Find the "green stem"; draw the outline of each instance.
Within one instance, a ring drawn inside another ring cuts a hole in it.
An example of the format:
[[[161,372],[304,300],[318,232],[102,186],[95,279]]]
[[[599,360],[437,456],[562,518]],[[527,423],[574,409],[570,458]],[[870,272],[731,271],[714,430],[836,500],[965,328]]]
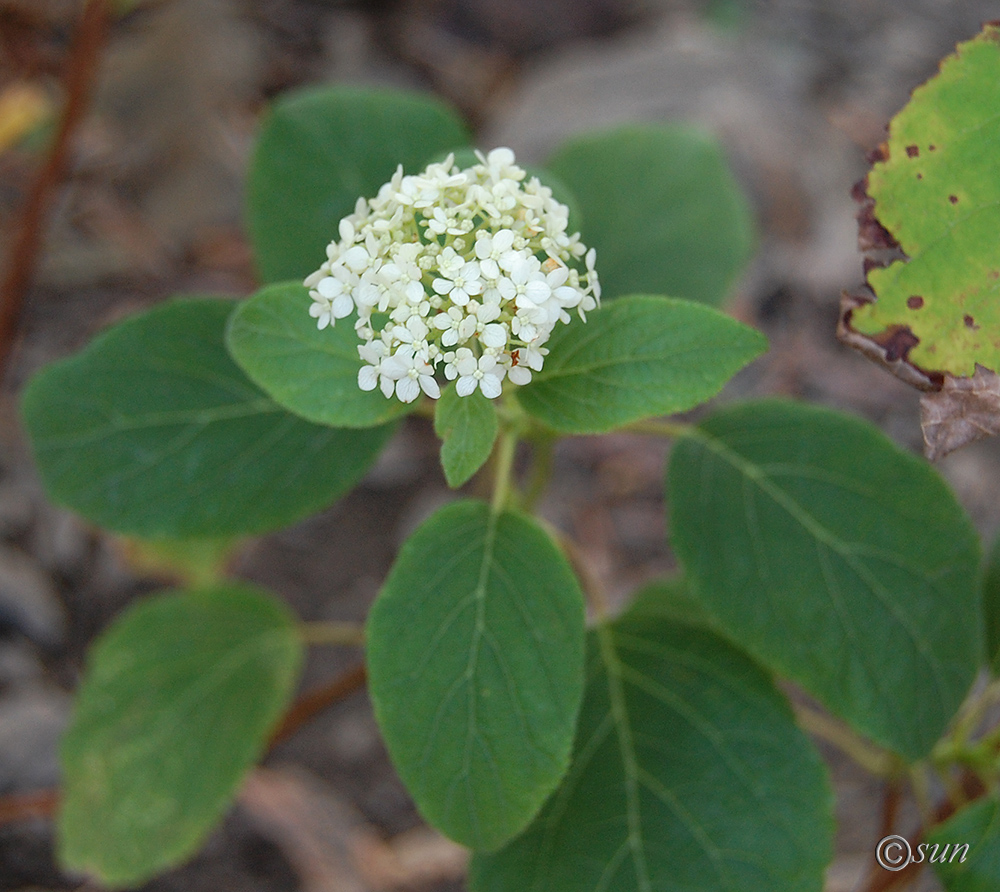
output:
[[[436,402],[432,400],[428,397],[424,396],[416,405],[412,414],[434,420],[436,411]]]
[[[987,713],[1000,699],[1000,681],[994,680],[981,691],[978,696],[966,703],[954,725],[953,730],[936,745],[930,757],[930,763],[942,773],[947,773],[952,766],[959,765],[973,772],[980,780],[986,789],[995,790],[1000,782],[1000,761],[997,754],[1000,749],[1000,727],[990,728],[976,740],[971,740]]]
[[[334,621],[311,621],[301,623],[299,627],[302,640],[306,645],[364,646],[365,637],[363,625],[357,623]]]
[[[976,730],[988,710],[1000,700],[1000,680],[994,680],[985,687],[976,698],[969,703],[957,722],[954,731],[948,736],[956,748],[961,748],[967,745],[971,736]],[[985,734],[982,740],[1000,735],[1000,727]]]
[[[953,807],[957,810],[967,804],[968,798],[966,795],[961,783],[952,770],[946,770],[939,772],[939,776],[944,787],[948,798]]]
[[[688,423],[657,420],[646,420],[632,423],[621,429],[627,432],[677,438],[693,435],[696,430],[696,426]]]
[[[807,732],[835,746],[872,774],[880,777],[891,778],[898,776],[902,767],[900,760],[891,753],[859,737],[848,728],[835,719],[810,707],[800,704],[795,704],[796,717],[800,726]]]
[[[527,512],[532,512],[537,502],[547,487],[552,475],[554,447],[557,440],[556,434],[540,433],[534,437],[532,444],[532,464],[530,476],[522,497],[522,509]]]
[[[494,515],[498,514],[506,508],[511,498],[513,469],[519,435],[515,429],[507,428],[501,434],[495,460],[495,471],[493,497],[491,503],[491,510]]]
[[[589,605],[596,623],[601,624],[610,614],[610,606],[605,595],[603,587],[587,563],[575,541],[565,534],[542,519],[538,521],[546,528],[560,546],[565,554],[579,581],[586,600]]]
[[[935,812],[930,782],[928,774],[929,769],[926,763],[918,763],[909,767],[909,778],[915,801],[925,828],[929,828],[935,825]]]

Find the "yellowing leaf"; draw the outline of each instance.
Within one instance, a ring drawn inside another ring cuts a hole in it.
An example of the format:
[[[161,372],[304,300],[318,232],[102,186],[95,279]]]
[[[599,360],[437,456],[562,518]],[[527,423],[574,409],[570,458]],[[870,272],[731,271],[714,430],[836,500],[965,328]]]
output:
[[[52,115],[52,103],[45,90],[35,84],[24,82],[19,82],[10,85],[0,93],[0,151],[15,145],[35,130]]]
[[[948,378],[971,378],[979,367],[989,373],[1000,369],[1000,85],[1000,23],[991,23],[974,39],[959,45],[956,53],[942,61],[939,74],[914,91],[910,102],[890,123],[888,141],[878,151],[879,158],[867,177],[859,237],[862,249],[902,252],[885,265],[886,254],[873,254],[867,281],[876,298],[846,297],[839,332],[845,341],[886,364],[896,375],[925,390],[939,390]],[[952,448],[965,442],[961,431],[951,432],[947,418],[937,439]],[[943,454],[941,447],[928,442],[928,453]]]

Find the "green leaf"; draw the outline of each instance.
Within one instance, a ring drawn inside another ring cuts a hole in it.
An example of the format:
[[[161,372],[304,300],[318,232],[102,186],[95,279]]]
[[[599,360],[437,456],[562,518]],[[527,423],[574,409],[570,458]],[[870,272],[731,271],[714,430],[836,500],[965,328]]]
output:
[[[1000,674],[1000,535],[995,539],[986,561],[983,576],[983,604],[986,658],[994,675]]]
[[[961,809],[947,821],[932,830],[928,837],[928,846],[922,853],[918,850],[913,853],[915,861],[923,854],[928,862],[933,865],[947,892],[996,892],[1000,868],[1000,800],[994,796],[983,798]]]
[[[597,251],[597,266],[604,296],[612,298],[631,293],[660,293],[716,305],[722,304],[752,252],[753,226],[746,200],[730,171],[718,143],[711,136],[686,126],[635,125],[570,141],[545,164],[570,189],[579,201],[583,216],[582,241]]]
[[[82,353],[44,368],[30,383],[23,397],[23,414],[40,474],[51,497],[100,525],[131,535],[149,538],[215,538],[260,532],[284,526],[330,504],[363,475],[392,433],[390,427],[360,432],[322,428],[292,416],[253,386],[226,353],[222,337],[233,301],[217,299],[174,300],[128,319],[96,338]]]
[[[902,451],[868,423],[824,409],[768,399],[714,413],[674,449],[668,474],[672,540],[696,595],[720,627],[771,669],[796,681],[860,731],[911,760],[926,756],[961,703],[980,665],[983,637],[978,577],[979,545],[973,526],[942,479],[926,463]]]
[[[588,314],[586,324],[576,317],[569,325],[558,325],[546,345],[550,350],[543,367],[517,394],[524,408],[551,427],[568,434],[603,433],[640,419],[688,410],[713,397],[736,372],[768,348],[764,336],[714,309],[686,301],[650,296],[627,296]]]
[[[63,796],[58,828],[60,857],[64,867],[96,875],[104,885],[118,888],[135,885],[191,856],[224,813],[247,772],[261,754],[292,693],[304,655],[294,619],[279,601],[244,584],[159,595],[134,605],[105,632],[91,651],[70,727],[62,743]]]
[[[995,158],[1000,135],[1000,24],[991,22],[977,38],[959,45],[956,53],[942,61],[939,73],[912,94],[909,104],[891,121],[885,160],[876,163],[868,176],[868,194],[875,202],[874,215],[907,256],[868,273],[868,281],[878,300],[853,308],[848,321],[854,330],[884,343],[888,337],[903,345],[900,333],[909,330],[907,360],[927,372],[943,372],[958,376],[973,376],[976,364],[1000,372],[1000,257],[995,236],[1000,227],[1000,171]]]
[[[435,407],[434,429],[438,436],[442,438],[441,461],[448,485],[452,488],[459,488],[472,477],[490,456],[498,430],[498,423],[495,409],[491,400],[482,395],[478,389],[466,397],[459,397],[454,386],[443,389],[442,394]]]
[[[375,715],[396,768],[424,816],[442,832],[468,846],[489,850],[499,847],[528,825],[567,768],[583,686],[584,611],[581,591],[567,563],[545,532],[529,519],[512,513],[493,514],[486,504],[463,500],[440,509],[407,540],[370,614],[367,630],[369,680]]]
[[[635,610],[590,634],[586,691],[571,768],[530,829],[497,854],[474,856],[470,880],[471,892],[678,892],[820,892],[832,848],[832,796],[819,755],[795,723],[789,707],[764,672],[724,640],[701,627],[663,617],[658,611]]]
[[[364,392],[358,386],[358,373],[362,364],[357,348],[361,342],[354,328],[355,315],[337,321],[336,327],[319,330],[309,311],[310,300],[307,289],[297,283],[282,283],[265,287],[242,303],[232,315],[226,337],[227,346],[232,356],[247,375],[277,402],[298,415],[311,421],[336,427],[361,428],[380,424],[404,414],[411,408],[394,398],[388,399],[378,390]]]
[[[365,88],[323,87],[294,92],[276,101],[263,121],[249,170],[247,219],[258,268],[264,281],[302,280],[326,259],[325,247],[338,236],[338,222],[353,211],[358,197],[373,198],[401,164],[407,174],[419,173],[434,156],[468,144],[468,132],[451,108],[429,96],[395,90]]]

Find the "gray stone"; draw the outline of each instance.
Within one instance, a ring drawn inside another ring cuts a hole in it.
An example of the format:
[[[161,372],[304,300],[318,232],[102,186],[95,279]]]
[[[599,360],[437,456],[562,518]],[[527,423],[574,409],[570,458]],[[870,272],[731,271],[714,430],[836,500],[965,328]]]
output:
[[[0,538],[13,538],[24,533],[29,527],[34,516],[33,494],[30,488],[24,483],[11,479],[1,479],[0,484]]]
[[[36,790],[54,786],[59,781],[58,743],[67,724],[70,708],[70,696],[54,688],[35,686],[0,700],[0,791],[11,792]]]
[[[35,561],[22,551],[12,546],[0,544],[0,622],[12,627],[42,646],[55,647],[65,639],[67,621],[64,608],[51,579]]]
[[[30,549],[41,565],[51,572],[67,576],[76,575],[86,562],[91,545],[93,534],[75,514],[42,501],[38,507],[37,518],[30,540]]]
[[[8,640],[0,640],[0,689],[7,693],[13,689],[19,689],[38,683],[43,677],[45,671],[36,649],[31,643],[23,639],[12,639]]]

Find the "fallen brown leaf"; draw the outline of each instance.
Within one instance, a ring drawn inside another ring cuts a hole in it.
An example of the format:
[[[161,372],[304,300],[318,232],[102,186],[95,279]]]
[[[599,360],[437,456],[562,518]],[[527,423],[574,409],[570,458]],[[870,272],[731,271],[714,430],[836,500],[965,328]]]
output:
[[[925,454],[929,460],[934,461],[962,446],[982,438],[1000,433],[1000,375],[977,364],[973,377],[954,377],[946,374],[941,391],[924,394],[921,398],[921,422],[925,443]]]

